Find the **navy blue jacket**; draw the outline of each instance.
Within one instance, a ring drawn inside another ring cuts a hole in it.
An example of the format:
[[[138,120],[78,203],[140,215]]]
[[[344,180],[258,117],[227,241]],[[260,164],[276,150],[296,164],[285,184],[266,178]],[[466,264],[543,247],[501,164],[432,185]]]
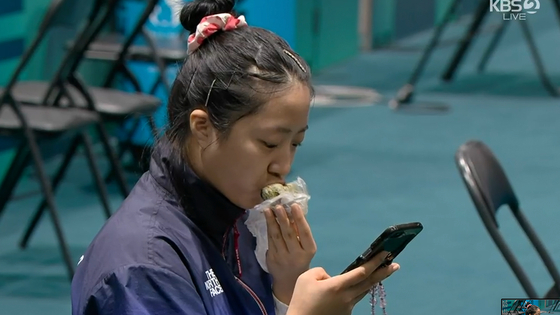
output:
[[[168,143],[163,142],[154,149],[149,172],[143,175],[121,207],[106,223],[90,245],[78,265],[72,284],[72,315],[112,314],[213,315],[247,315],[274,314],[275,305],[271,287],[271,278],[259,265],[254,254],[255,240],[243,223],[244,210],[232,204],[219,192],[196,176],[180,159]]]

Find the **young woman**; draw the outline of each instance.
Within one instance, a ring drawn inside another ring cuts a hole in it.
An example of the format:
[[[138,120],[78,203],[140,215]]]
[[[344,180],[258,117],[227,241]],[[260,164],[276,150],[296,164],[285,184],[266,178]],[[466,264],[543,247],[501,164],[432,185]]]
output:
[[[267,257],[268,274],[259,265],[254,254],[255,240],[243,223],[246,210],[262,202],[260,191],[268,184],[285,182],[297,148],[302,143],[307,128],[312,92],[310,70],[304,61],[278,36],[264,29],[248,26],[243,18],[231,14],[234,4],[231,0],[199,0],[186,4],[181,13],[181,22],[190,33],[189,54],[173,86],[168,105],[169,125],[165,135],[154,149],[149,170],[138,182],[128,198],[98,234],[82,258],[72,284],[72,314],[118,314],[253,315],[264,314],[314,315],[348,314],[373,285],[387,277],[398,268],[397,264],[377,270],[383,256],[347,274],[331,278],[320,268],[308,270],[317,247],[301,208],[293,206],[291,220],[282,207],[266,211],[269,245]]]

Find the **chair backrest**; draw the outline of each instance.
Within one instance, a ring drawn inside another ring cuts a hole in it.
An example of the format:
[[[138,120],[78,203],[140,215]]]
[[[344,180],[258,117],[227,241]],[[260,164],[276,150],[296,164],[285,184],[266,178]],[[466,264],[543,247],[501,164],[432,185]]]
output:
[[[551,258],[520,208],[518,199],[502,167],[490,149],[483,143],[479,141],[469,141],[461,146],[456,153],[455,159],[463,180],[479,214],[486,228],[525,290],[528,296],[537,297],[536,292],[525,273],[498,230],[498,225],[496,215],[498,209],[505,205],[509,206],[518,222],[538,253],[553,279],[556,288],[560,288],[560,276]]]
[[[19,77],[34,55],[36,53],[39,46],[45,38],[47,33],[57,21],[63,20],[62,15],[63,7],[66,3],[73,2],[73,0],[52,0],[38,28],[37,33],[22,56],[16,68],[4,89],[5,95],[10,94]],[[0,107],[4,102],[0,101]]]
[[[95,0],[88,16],[86,24],[77,35],[71,48],[67,51],[52,80],[45,96],[42,102],[49,105],[56,105],[62,94],[61,93],[67,92],[64,85],[71,79],[78,79],[73,76],[84,57],[86,51],[91,42],[93,42],[110,18],[120,0]],[[92,108],[91,96],[87,92],[83,84],[77,88],[83,95]]]
[[[87,24],[76,37],[73,46],[69,49],[64,57],[62,62],[56,72],[55,79],[64,80],[75,71],[84,57],[84,54],[90,44],[98,35],[110,18],[120,0],[95,0],[90,12],[88,16],[88,20]]]
[[[507,314],[517,314],[519,313],[521,308],[522,308],[523,301],[521,300],[515,300],[515,302],[511,305],[510,309],[509,309]]]
[[[151,59],[155,62],[157,66],[161,68],[160,71],[165,72],[165,64],[159,55],[158,50],[154,43],[152,38],[144,30],[144,26],[152,13],[159,2],[159,0],[146,0],[146,6],[138,18],[129,34],[124,39],[123,44],[120,52],[117,58],[113,63],[108,75],[103,86],[107,88],[110,87],[117,74],[119,72],[129,79],[137,91],[137,92],[141,92],[142,90],[137,78],[133,75],[131,71],[118,71],[121,70],[128,70],[125,64],[125,60],[128,54],[129,49],[134,43],[135,39],[139,36],[144,37],[151,54]],[[166,90],[169,90],[169,85],[166,80],[164,83]],[[165,74],[161,77],[165,78]]]
[[[473,178],[469,181],[468,190],[478,190],[477,198],[482,198],[475,202],[484,204],[497,227],[496,213],[502,206],[507,205],[513,209],[519,209],[519,201],[502,167],[495,156],[485,144],[479,141],[469,141],[460,147],[456,154],[456,159],[462,172],[471,172],[463,175]]]
[[[148,20],[153,11],[159,2],[159,0],[146,0],[146,6],[138,18],[132,30],[125,39],[123,45],[122,53],[127,51],[133,43],[135,39],[141,32],[143,27]]]
[[[108,0],[52,0],[48,7],[33,39],[21,58],[16,68],[4,89],[4,93],[0,98],[0,106],[8,100],[14,99],[11,95],[11,91],[19,79],[20,75],[29,63],[37,51],[38,47],[42,44],[51,30],[56,27],[72,28],[77,29],[81,23],[87,25],[91,17],[99,6],[98,2]],[[88,11],[90,16],[87,21],[83,21],[88,17]],[[68,14],[70,12],[73,14]]]
[[[54,17],[50,27],[54,28],[59,27],[69,28],[77,30],[79,26],[83,24],[87,24],[91,19],[90,17],[95,10],[94,6],[97,5],[97,0],[62,0],[60,9],[60,13]]]
[[[38,47],[44,40],[49,30],[55,25],[62,22],[66,23],[70,21],[69,19],[65,19],[64,10],[66,6],[77,0],[52,0],[46,11],[35,36],[23,54],[16,68],[7,83],[2,94],[0,94],[0,108],[3,106],[11,106],[17,118],[20,122],[25,135],[28,141],[32,143],[36,142],[30,128],[19,102],[12,96],[12,90],[19,78],[19,77],[37,51]]]

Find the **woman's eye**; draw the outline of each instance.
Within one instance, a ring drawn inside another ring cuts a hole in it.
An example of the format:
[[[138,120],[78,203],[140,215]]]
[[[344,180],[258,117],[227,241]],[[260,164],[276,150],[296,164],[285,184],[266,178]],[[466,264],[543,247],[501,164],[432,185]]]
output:
[[[271,143],[265,142],[267,141],[262,141],[265,146],[270,149],[277,148],[275,147],[279,146]]]
[[[301,141],[300,143],[295,143],[291,144],[295,147],[299,147],[303,145],[302,144]]]

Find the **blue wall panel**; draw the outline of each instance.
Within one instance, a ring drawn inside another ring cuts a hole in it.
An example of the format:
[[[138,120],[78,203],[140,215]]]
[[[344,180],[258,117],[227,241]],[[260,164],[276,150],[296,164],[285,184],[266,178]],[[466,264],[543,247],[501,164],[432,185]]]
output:
[[[0,44],[0,61],[4,60],[18,57],[23,53],[25,45],[25,40],[22,38],[18,38],[16,39],[1,41]]]
[[[421,1],[415,0],[397,0],[395,3],[395,26],[394,37],[397,39],[401,39],[432,28],[434,26],[435,16],[435,0],[425,0]]]
[[[296,26],[296,0],[238,0],[236,6],[236,11],[244,14],[249,25],[261,27],[269,30],[277,34],[289,43],[292,48],[295,44],[296,38],[295,24]]]
[[[23,7],[23,0],[1,0],[0,3],[0,16],[2,15],[19,12],[22,11]]]
[[[0,39],[0,61],[1,61],[18,57],[24,52],[25,39],[19,37],[22,35],[16,34],[10,35],[12,31],[4,29],[1,31],[3,36]],[[4,21],[10,21],[14,22],[12,18],[23,11],[23,0],[0,0],[0,20],[7,19]]]

